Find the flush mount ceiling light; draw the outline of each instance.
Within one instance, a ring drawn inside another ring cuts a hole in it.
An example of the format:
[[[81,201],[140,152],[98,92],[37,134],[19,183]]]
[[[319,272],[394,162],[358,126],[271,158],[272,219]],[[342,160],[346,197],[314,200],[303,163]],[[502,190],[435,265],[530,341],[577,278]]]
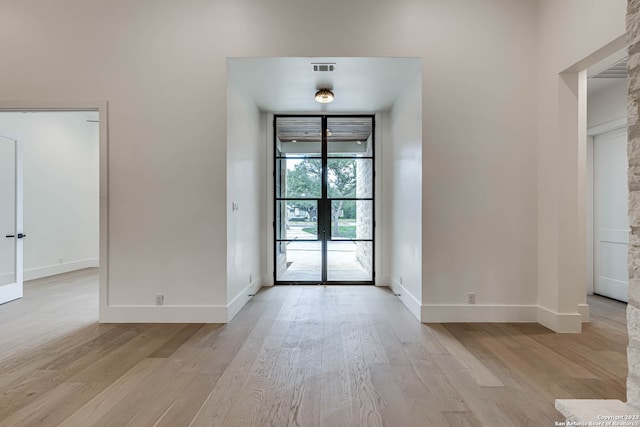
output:
[[[319,89],[315,94],[315,100],[320,103],[329,103],[334,101],[334,93],[329,89]]]

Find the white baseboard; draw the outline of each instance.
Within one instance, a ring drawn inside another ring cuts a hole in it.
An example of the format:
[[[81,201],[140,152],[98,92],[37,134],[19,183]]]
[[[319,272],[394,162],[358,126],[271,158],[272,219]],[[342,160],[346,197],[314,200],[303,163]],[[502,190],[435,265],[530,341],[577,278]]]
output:
[[[586,323],[590,322],[590,308],[588,304],[579,304],[578,307],[578,311],[581,315],[582,323]]]
[[[250,294],[251,295],[255,295],[261,287],[260,281],[255,279],[252,283],[245,288],[237,295],[231,300],[227,306],[228,317],[226,321],[230,321],[242,308],[251,298]]]
[[[52,265],[24,270],[24,281],[32,280],[64,273],[91,267],[99,267],[99,261],[96,257],[95,259],[88,259]]]
[[[228,318],[227,315],[228,311],[226,306],[216,305],[165,305],[161,306],[141,305],[110,305],[110,306],[100,306],[99,322],[104,323],[227,323]]]
[[[112,305],[100,307],[99,322],[104,323],[228,323],[244,306],[252,298],[248,295],[257,293],[261,287],[260,281],[256,280],[245,288],[227,305],[164,305],[160,306],[150,305]]]
[[[582,316],[579,312],[573,313],[559,313],[541,306],[538,306],[537,317],[537,322],[546,327],[558,333],[580,333],[582,330]]]
[[[390,288],[398,297],[411,313],[420,321],[421,319],[421,305],[420,301],[403,286],[396,280],[391,280],[391,284]]]
[[[428,323],[487,322],[501,323],[512,322],[524,322],[529,323],[537,321],[537,306],[533,305],[500,305],[478,304],[423,304],[421,307],[421,323]]]

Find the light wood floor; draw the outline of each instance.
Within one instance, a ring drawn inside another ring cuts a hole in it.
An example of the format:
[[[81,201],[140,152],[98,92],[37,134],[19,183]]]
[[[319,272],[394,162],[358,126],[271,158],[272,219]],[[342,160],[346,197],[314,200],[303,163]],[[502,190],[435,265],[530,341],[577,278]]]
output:
[[[554,409],[554,398],[625,398],[626,358],[625,305],[597,297],[590,300],[593,318],[583,334],[555,334],[536,324],[473,324],[421,325],[388,290],[372,287],[279,287],[262,290],[228,325],[176,324],[97,324],[97,271],[85,270],[27,284],[23,300],[0,306],[0,425],[5,426],[347,426],[550,426],[563,418]]]

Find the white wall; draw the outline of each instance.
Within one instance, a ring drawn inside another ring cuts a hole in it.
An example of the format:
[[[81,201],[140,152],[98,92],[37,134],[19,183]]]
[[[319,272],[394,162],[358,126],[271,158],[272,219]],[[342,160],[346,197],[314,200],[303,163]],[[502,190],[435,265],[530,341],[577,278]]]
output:
[[[615,79],[608,86],[589,95],[587,99],[587,127],[590,128],[620,119],[626,119],[627,111],[627,79]],[[589,80],[587,84],[590,84],[592,80]]]
[[[380,0],[328,1],[282,0],[276,4],[257,0],[214,2],[157,0],[151,8],[146,1],[68,0],[64,7],[42,0],[27,2],[5,2],[0,5],[0,48],[13,65],[0,67],[4,99],[23,100],[109,100],[109,264],[108,303],[101,320],[225,321],[229,294],[228,276],[227,223],[233,220],[228,194],[227,122],[227,57],[274,56],[378,56],[422,58],[422,302],[442,308],[433,319],[446,319],[446,313],[464,314],[467,292],[476,292],[478,301],[506,320],[513,306],[522,320],[530,317],[527,307],[536,303],[536,271],[550,287],[538,286],[545,293],[558,284],[550,280],[559,250],[548,247],[547,234],[558,231],[545,219],[558,213],[557,198],[543,168],[541,181],[536,181],[536,133],[547,129],[535,127],[543,104],[557,100],[557,81],[540,80],[543,92],[536,100],[537,22],[556,18],[537,15],[537,0],[384,1]],[[539,8],[557,8],[558,21],[580,22],[577,35],[559,26],[550,30],[560,41],[572,37],[572,44],[559,43],[558,54],[581,57],[585,47],[597,46],[620,32],[618,22],[588,32],[601,17],[617,17],[622,0],[552,1]],[[557,78],[558,57],[540,54]],[[572,13],[584,4],[603,10],[601,14]],[[158,292],[174,310],[153,306]],[[544,228],[537,240],[537,203]],[[545,263],[537,270],[536,243]],[[538,159],[546,164],[549,151],[542,148]],[[546,193],[535,199],[538,184]],[[366,23],[354,31],[354,22]],[[331,21],[331,31],[326,31],[325,22]],[[540,34],[549,30],[542,24]]]
[[[39,112],[35,113],[5,112],[0,114],[0,133],[20,140],[24,146],[24,228],[26,236],[24,244],[24,267],[26,280],[98,265],[98,233],[99,229],[98,194],[98,124],[86,120],[97,120],[97,113],[85,112]]]
[[[381,143],[386,149],[383,153],[384,182],[383,189],[383,204],[389,207],[388,216],[383,223],[388,227],[388,239],[385,251],[389,251],[391,287],[417,318],[421,319],[422,285],[422,172],[421,81],[420,64],[416,62],[416,68],[413,80],[407,82],[404,92],[399,95],[390,112],[388,121],[389,133]]]
[[[265,260],[265,233],[264,220],[266,213],[266,195],[264,184],[267,175],[266,166],[266,121],[253,100],[242,89],[241,83],[233,80],[233,60],[229,59],[230,76],[227,88],[227,186],[226,203],[229,208],[227,223],[227,303],[229,307],[229,318],[233,317],[249,298],[248,294],[254,294],[263,283]],[[238,209],[231,209],[234,202]]]
[[[581,89],[578,72],[588,68],[624,46],[626,0],[543,0],[538,3],[538,44],[537,85],[538,111],[537,118],[538,158],[537,179],[538,303],[541,308],[538,313],[538,321],[555,330],[568,331],[579,331],[581,327],[581,312],[586,302],[585,290],[586,276],[586,209],[585,205],[586,169],[586,112],[582,112],[586,88],[582,87],[583,97],[577,97]]]
[[[532,321],[531,308],[536,302],[536,200],[535,95],[536,2],[508,2],[448,2],[445,15],[435,14],[429,9],[442,2],[426,2],[422,11],[415,11],[415,21],[426,20],[425,26],[434,25],[433,32],[423,38],[431,38],[423,59],[423,195],[423,321]],[[476,293],[476,306],[467,305],[467,293]]]

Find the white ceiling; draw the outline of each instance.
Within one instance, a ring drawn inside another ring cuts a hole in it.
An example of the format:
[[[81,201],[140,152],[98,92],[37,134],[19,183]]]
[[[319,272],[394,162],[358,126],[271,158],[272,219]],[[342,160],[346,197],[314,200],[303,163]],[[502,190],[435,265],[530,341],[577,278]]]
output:
[[[230,83],[236,84],[252,97],[261,110],[272,112],[370,112],[384,111],[390,109],[399,94],[406,88],[409,83],[421,78],[421,60],[417,58],[402,58],[283,57],[279,58],[228,58],[228,79]],[[335,94],[335,101],[329,104],[319,104],[314,99],[314,92],[320,88],[331,88]],[[334,72],[313,72],[311,63],[336,63]]]
[[[626,79],[614,78],[598,78],[600,79],[589,78],[587,81],[587,96],[592,96],[599,92],[610,89],[615,86],[621,82],[625,82],[626,84]]]

